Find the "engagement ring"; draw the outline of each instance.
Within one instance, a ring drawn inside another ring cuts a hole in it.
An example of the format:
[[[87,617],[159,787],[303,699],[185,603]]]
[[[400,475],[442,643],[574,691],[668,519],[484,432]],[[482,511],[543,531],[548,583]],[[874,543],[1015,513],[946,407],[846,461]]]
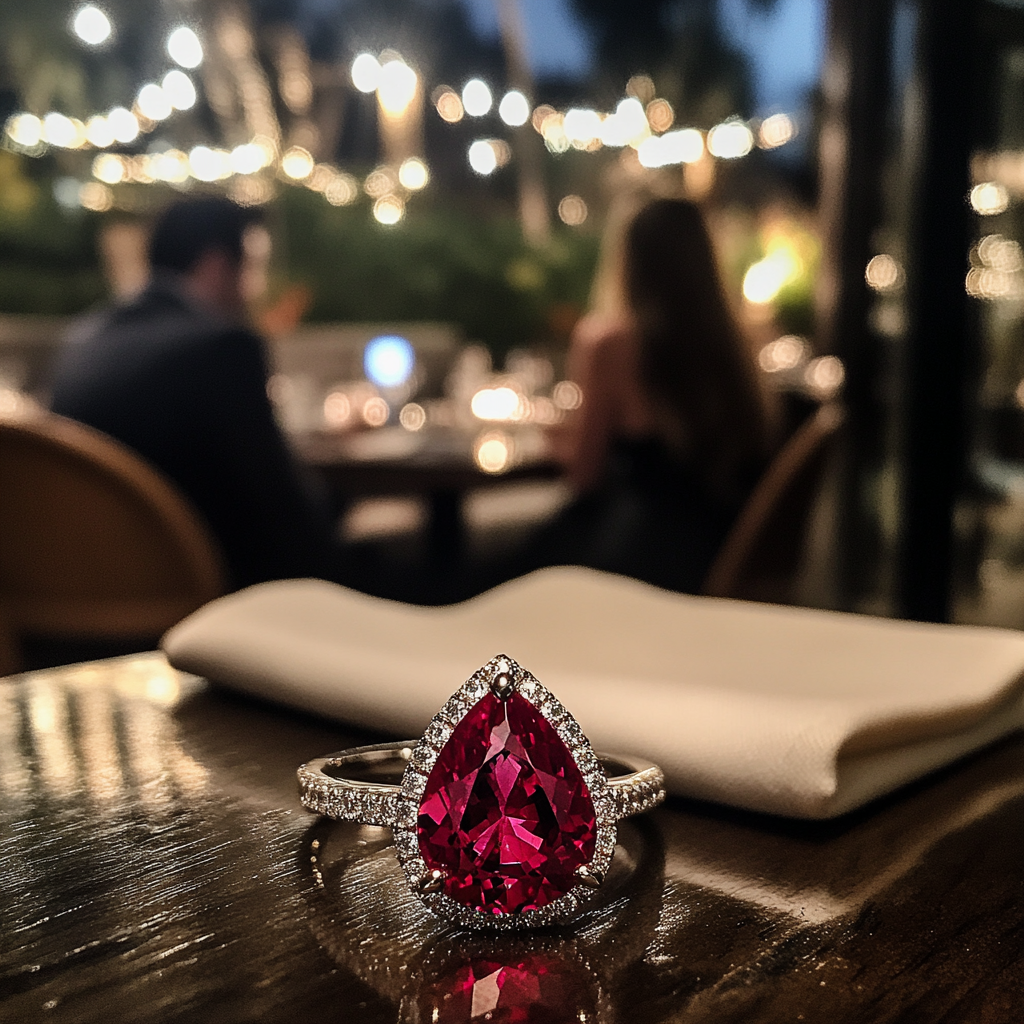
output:
[[[599,890],[615,852],[617,820],[652,809],[665,798],[663,771],[655,765],[635,758],[595,753],[572,715],[532,674],[501,654],[482,667],[444,703],[419,740],[356,748],[309,762],[297,770],[301,800],[306,809],[332,818],[392,828],[397,855],[410,888],[432,912],[463,926],[514,929],[548,926],[572,919]],[[402,768],[400,785],[380,780]]]

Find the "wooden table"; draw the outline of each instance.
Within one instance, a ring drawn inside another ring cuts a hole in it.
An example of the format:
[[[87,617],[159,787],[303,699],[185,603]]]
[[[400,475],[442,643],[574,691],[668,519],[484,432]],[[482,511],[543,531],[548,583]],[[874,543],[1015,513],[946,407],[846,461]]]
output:
[[[529,457],[515,461],[501,473],[487,473],[474,462],[471,434],[454,430],[431,430],[426,436],[411,434],[398,428],[386,428],[389,433],[369,432],[350,434],[319,432],[298,435],[292,439],[302,461],[323,481],[335,505],[340,508],[355,498],[384,495],[414,495],[424,497],[428,509],[427,540],[429,554],[442,563],[463,552],[467,530],[462,509],[464,496],[470,491],[512,481],[554,479],[561,475],[561,468],[549,457]],[[379,440],[409,441],[408,447],[373,444]]]
[[[1024,1015],[1024,740],[1016,737],[863,811],[831,824],[797,823],[678,800],[623,828],[605,901],[575,929],[515,941],[446,932],[406,893],[384,829],[317,822],[296,801],[294,770],[303,760],[369,739],[366,735],[229,694],[172,671],[157,654],[14,677],[0,686],[0,1022],[343,1022],[347,1024],[482,1021],[452,999],[470,964],[508,964],[558,994],[560,1010],[513,1018],[530,1021],[721,1022],[1010,1022]]]

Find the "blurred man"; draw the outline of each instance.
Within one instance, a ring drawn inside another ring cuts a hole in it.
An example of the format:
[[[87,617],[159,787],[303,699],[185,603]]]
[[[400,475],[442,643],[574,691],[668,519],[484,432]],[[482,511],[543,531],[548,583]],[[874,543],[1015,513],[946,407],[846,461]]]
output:
[[[256,255],[252,242],[267,238],[258,214],[218,197],[180,201],[165,211],[156,224],[149,246],[151,278],[139,296],[86,318],[72,335],[56,371],[51,404],[53,411],[99,429],[126,444],[171,478],[196,506],[221,544],[233,588],[277,578],[336,575],[329,519],[311,497],[274,418],[266,390],[268,368],[264,342],[245,324],[246,286]]]

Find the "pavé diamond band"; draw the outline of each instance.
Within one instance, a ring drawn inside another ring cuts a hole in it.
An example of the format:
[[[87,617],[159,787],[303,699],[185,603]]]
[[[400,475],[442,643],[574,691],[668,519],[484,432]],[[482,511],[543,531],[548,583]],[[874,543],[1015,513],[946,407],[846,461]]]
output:
[[[641,759],[595,753],[573,717],[536,678],[502,654],[477,671],[441,708],[420,739],[351,749],[304,764],[298,772],[301,801],[308,810],[334,818],[392,828],[397,854],[412,891],[434,912],[463,926],[520,929],[560,923],[575,916],[600,887],[614,854],[617,820],[653,808],[665,798],[662,769]],[[400,771],[401,784],[380,781]]]
[[[404,770],[411,760],[418,741],[412,740],[354,748],[310,761],[298,770],[301,802],[309,810],[333,819],[395,828],[403,788],[397,784],[376,783],[345,776],[346,770],[355,773],[367,769],[385,771]],[[594,752],[608,776],[608,788],[612,798],[615,820],[645,812],[664,800],[664,776],[660,768],[642,759]]]

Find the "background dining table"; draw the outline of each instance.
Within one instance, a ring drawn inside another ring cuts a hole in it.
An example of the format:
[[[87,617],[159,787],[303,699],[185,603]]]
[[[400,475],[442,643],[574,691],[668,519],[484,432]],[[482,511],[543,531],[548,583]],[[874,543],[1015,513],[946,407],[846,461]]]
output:
[[[573,927],[516,938],[452,931],[430,917],[407,892],[385,829],[317,820],[298,804],[294,769],[308,758],[382,738],[249,699],[172,669],[158,653],[31,673],[0,681],[0,1022],[312,1021],[354,1024],[501,1021],[548,1022],[818,1021],[1004,1022],[1020,1020],[1024,1004],[1024,739],[1015,736],[868,807],[833,822],[797,822],[678,799],[621,827],[614,865],[597,907]]]
[[[399,495],[423,497],[427,511],[426,532],[427,552],[434,561],[442,563],[460,555],[466,546],[467,531],[463,503],[469,492],[514,482],[558,479],[563,469],[544,451],[514,458],[498,471],[487,472],[474,460],[473,433],[454,429],[428,428],[418,434],[395,427],[375,431],[344,433],[328,431],[309,431],[292,435],[291,440],[300,459],[323,484],[333,505],[337,511],[358,498]]]

